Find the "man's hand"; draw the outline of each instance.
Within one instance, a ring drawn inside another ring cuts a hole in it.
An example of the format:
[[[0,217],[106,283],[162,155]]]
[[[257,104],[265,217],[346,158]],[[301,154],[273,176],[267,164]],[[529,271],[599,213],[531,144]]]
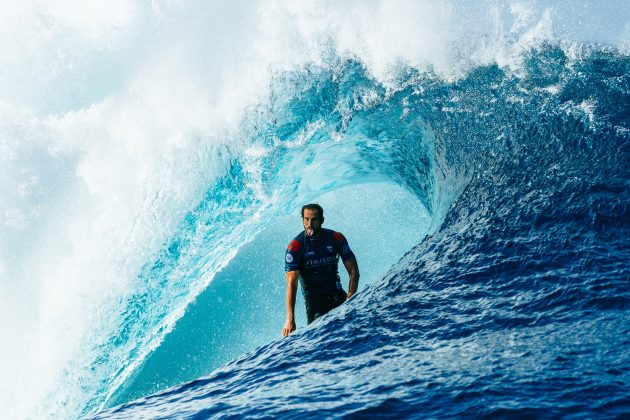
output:
[[[349,301],[353,295],[353,293],[352,292],[348,292],[347,295],[346,301]]]
[[[283,328],[282,333],[284,337],[288,336],[291,333],[296,330],[296,325],[294,319],[290,319],[292,320],[287,320]]]

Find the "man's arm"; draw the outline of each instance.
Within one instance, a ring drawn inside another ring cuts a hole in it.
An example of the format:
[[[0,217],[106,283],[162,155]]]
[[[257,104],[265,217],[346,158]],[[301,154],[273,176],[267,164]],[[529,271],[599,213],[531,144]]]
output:
[[[284,325],[282,333],[284,337],[295,331],[296,327],[294,313],[298,280],[299,276],[299,271],[287,271],[286,274],[286,281],[287,285],[286,292],[286,308],[287,316],[285,325]]]
[[[349,283],[347,300],[349,300],[352,296],[356,292],[358,288],[359,280],[360,275],[358,265],[356,259],[352,259],[343,263],[349,275]]]

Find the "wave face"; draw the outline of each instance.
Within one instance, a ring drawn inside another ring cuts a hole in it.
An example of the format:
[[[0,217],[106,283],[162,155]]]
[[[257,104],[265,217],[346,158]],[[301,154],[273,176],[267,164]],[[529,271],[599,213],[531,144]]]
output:
[[[430,416],[464,415],[485,416],[615,416],[630,412],[630,273],[627,263],[630,259],[630,126],[630,60],[614,50],[587,50],[572,58],[559,46],[547,45],[525,53],[521,72],[510,72],[493,65],[478,67],[461,80],[447,82],[429,72],[402,69],[395,89],[387,89],[369,76],[360,62],[343,61],[332,71],[317,69],[282,75],[263,121],[273,115],[272,124],[255,123],[255,137],[283,152],[269,160],[280,164],[263,184],[274,185],[300,149],[290,159],[279,145],[294,141],[297,135],[316,151],[300,162],[320,159],[324,152],[351,144],[355,149],[352,175],[385,177],[413,191],[431,213],[437,226],[393,267],[384,278],[361,292],[349,303],[287,339],[273,341],[216,370],[211,375],[104,412],[95,418],[138,418],[154,416],[334,416],[383,414],[406,417],[424,413]]]

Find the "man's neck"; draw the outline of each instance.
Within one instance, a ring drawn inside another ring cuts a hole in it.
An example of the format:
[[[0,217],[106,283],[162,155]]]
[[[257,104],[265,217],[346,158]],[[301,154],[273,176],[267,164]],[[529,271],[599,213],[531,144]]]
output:
[[[309,236],[306,237],[312,240],[315,240],[320,238],[321,236],[321,229],[316,232],[313,233],[313,235]]]

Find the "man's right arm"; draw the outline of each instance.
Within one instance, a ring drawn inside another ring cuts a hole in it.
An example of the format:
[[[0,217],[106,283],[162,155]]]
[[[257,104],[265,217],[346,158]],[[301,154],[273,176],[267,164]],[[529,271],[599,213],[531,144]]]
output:
[[[286,310],[287,316],[285,325],[284,325],[282,333],[284,337],[295,331],[296,327],[294,313],[299,274],[299,271],[287,271],[286,274],[286,281],[287,285],[286,292]]]

